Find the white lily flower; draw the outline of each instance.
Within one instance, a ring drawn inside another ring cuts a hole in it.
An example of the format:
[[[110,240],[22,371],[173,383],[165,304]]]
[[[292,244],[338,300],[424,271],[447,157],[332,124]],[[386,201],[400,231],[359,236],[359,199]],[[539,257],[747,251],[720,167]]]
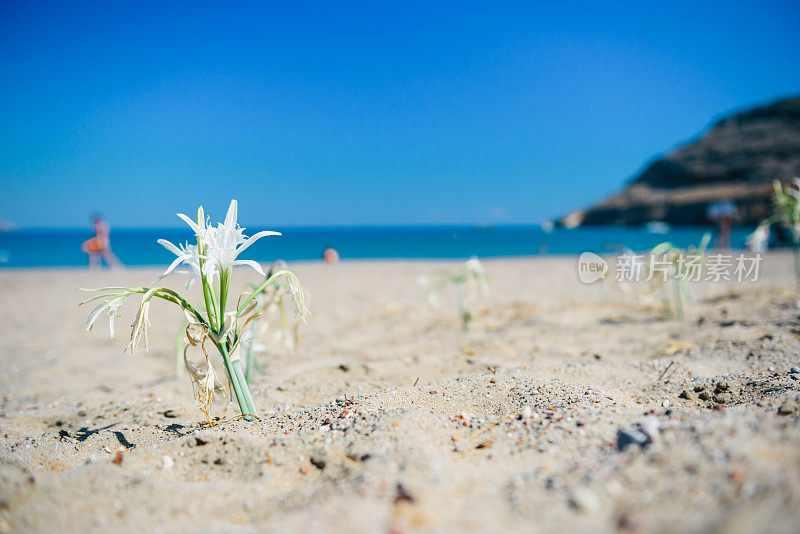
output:
[[[242,260],[236,259],[241,253],[261,237],[272,236],[280,236],[280,232],[270,231],[261,231],[250,237],[245,236],[241,227],[237,224],[237,202],[234,198],[230,205],[224,223],[220,223],[215,227],[209,227],[201,228],[184,215],[182,218],[193,227],[205,246],[205,260],[203,268],[207,277],[212,270],[217,269],[223,273],[228,272],[233,267],[239,265],[248,265],[264,277],[265,273],[258,263],[252,260]]]
[[[262,237],[282,234],[272,231],[262,231],[248,237],[237,223],[237,201],[232,199],[224,223],[211,227],[201,205],[194,220],[183,214],[177,215],[193,229],[197,240],[196,244],[176,244],[162,239],[157,242],[175,255],[170,265],[153,283],[178,271],[189,275],[188,286],[199,278],[202,282],[204,308],[195,307],[185,298],[172,289],[164,287],[104,287],[93,290],[102,293],[81,303],[102,301],[90,312],[86,327],[90,330],[101,314],[107,312],[110,318],[109,329],[114,336],[114,319],[119,316],[119,310],[130,295],[141,294],[142,300],[133,323],[129,342],[125,350],[136,351],[144,338],[145,350],[149,350],[150,308],[152,299],[159,299],[178,306],[187,318],[186,336],[191,346],[200,346],[206,358],[206,369],[189,362],[184,351],[185,364],[192,378],[197,400],[207,419],[216,382],[216,375],[206,350],[205,341],[210,341],[218,349],[244,419],[249,421],[257,417],[257,412],[241,369],[238,344],[249,323],[262,314],[254,309],[264,301],[265,295],[260,295],[279,279],[284,278],[299,315],[303,317],[308,313],[302,288],[294,274],[287,270],[279,270],[250,293],[243,293],[237,301],[236,309],[228,309],[233,266],[247,265],[265,277],[263,269],[256,261],[237,259],[249,246]],[[285,314],[279,297],[282,324],[285,323]],[[253,340],[250,345],[260,348]],[[199,332],[196,337],[191,330]]]
[[[110,337],[114,338],[114,322],[116,318],[121,316],[119,309],[127,300],[127,296],[123,295],[118,297],[107,300],[98,305],[90,314],[87,321],[87,331],[91,330],[96,321],[103,312],[107,313],[109,317],[109,323]]]

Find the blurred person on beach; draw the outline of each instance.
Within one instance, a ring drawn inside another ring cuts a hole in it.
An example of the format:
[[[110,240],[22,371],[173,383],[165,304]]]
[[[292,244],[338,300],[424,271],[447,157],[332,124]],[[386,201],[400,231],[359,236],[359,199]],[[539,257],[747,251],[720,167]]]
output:
[[[718,246],[719,249],[731,248],[731,241],[730,237],[733,220],[737,213],[736,205],[730,201],[724,201],[711,204],[707,210],[707,215],[710,220],[719,223]]]
[[[332,247],[329,247],[324,250],[323,255],[323,260],[325,263],[330,265],[338,263],[340,259],[339,255],[336,249]]]
[[[105,260],[108,266],[113,269],[123,266],[118,259],[112,252],[110,244],[110,227],[103,217],[98,213],[92,214],[92,224],[95,232],[95,236],[83,242],[81,246],[82,251],[89,254],[89,269],[99,268],[101,264],[101,258]]]

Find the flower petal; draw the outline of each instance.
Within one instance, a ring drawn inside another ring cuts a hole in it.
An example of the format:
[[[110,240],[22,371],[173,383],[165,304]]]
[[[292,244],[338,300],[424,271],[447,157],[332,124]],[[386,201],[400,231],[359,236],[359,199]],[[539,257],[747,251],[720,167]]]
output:
[[[283,235],[279,232],[273,231],[261,231],[246,239],[242,244],[236,251],[237,256],[252,244],[259,239],[263,237],[272,236],[279,236]]]
[[[112,298],[104,301],[95,307],[89,315],[87,319],[87,325],[86,330],[90,331],[99,316],[108,306],[110,302],[115,299]]]
[[[203,229],[202,229],[190,218],[184,214],[180,213],[176,215],[183,220],[188,224],[198,237],[202,237],[203,233]]]
[[[252,260],[235,260],[233,264],[234,266],[239,265],[244,265],[252,267],[256,271],[263,276],[267,276],[266,275],[261,266],[256,261]]]
[[[238,210],[238,206],[237,202],[234,198],[230,204],[228,211],[225,218],[224,226],[228,228],[234,228],[237,222]]]
[[[178,248],[178,247],[169,241],[164,239],[158,239],[158,244],[161,244],[165,248],[174,254],[179,256],[185,253]]]
[[[184,261],[191,259],[189,255],[183,253],[177,257],[161,275],[155,279],[152,283],[153,284],[167,276]]]

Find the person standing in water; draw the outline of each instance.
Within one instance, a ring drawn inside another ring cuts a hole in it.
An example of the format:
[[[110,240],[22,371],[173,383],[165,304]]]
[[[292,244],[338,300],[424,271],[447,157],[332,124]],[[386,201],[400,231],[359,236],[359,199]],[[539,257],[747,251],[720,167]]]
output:
[[[98,268],[101,264],[101,258],[105,260],[109,267],[113,268],[122,267],[121,263],[111,250],[110,241],[110,230],[109,226],[102,216],[96,213],[92,216],[93,226],[95,233],[94,237],[83,242],[81,248],[85,253],[89,254],[89,269]]]

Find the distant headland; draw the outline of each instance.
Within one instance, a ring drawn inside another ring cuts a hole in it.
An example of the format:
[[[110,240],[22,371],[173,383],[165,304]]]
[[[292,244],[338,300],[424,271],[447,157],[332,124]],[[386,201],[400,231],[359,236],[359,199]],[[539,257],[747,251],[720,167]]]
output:
[[[781,100],[722,118],[697,140],[681,147],[666,156],[653,161],[620,192],[586,209],[574,212],[559,220],[567,228],[582,225],[641,225],[657,220],[672,225],[710,225],[709,207],[715,203],[732,202],[736,208],[734,223],[745,225],[755,225],[771,213],[772,182],[776,179],[786,181],[800,175],[800,96]]]

